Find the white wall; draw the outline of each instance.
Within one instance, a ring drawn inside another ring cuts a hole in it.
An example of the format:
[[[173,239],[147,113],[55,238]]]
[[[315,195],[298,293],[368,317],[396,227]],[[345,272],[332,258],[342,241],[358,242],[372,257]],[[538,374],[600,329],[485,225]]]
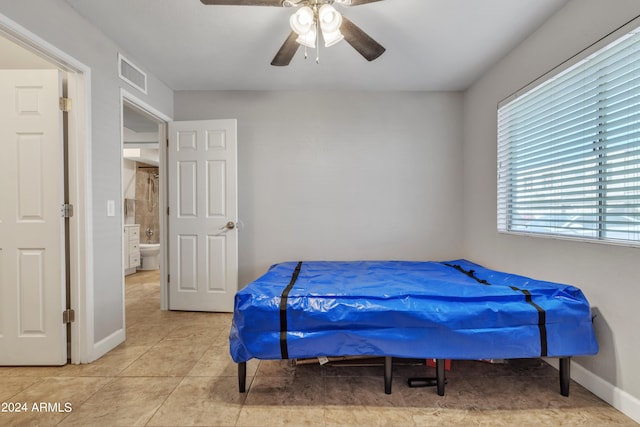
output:
[[[601,352],[595,357],[577,358],[576,362],[585,369],[585,375],[593,388],[598,384],[601,389],[599,394],[619,408],[626,405],[631,408],[627,413],[633,413],[636,420],[640,420],[640,342],[638,335],[640,316],[637,305],[640,300],[639,274],[637,269],[640,258],[640,249],[551,239],[503,235],[496,233],[496,109],[499,101],[636,16],[640,14],[640,2],[636,0],[603,1],[599,0],[572,0],[524,42],[490,70],[465,93],[464,122],[464,197],[465,206],[464,251],[467,257],[490,267],[550,280],[574,284],[582,289],[597,312],[595,326]]]
[[[462,219],[461,141],[462,95],[456,93],[361,92],[175,92],[175,120],[238,118],[239,216],[244,225],[239,237],[240,287],[258,277],[273,263],[290,260],[331,259],[446,259],[459,256],[461,237],[459,223]]]
[[[115,200],[117,212],[122,212],[120,167],[122,159],[120,144],[120,88],[123,87],[166,115],[171,116],[173,108],[173,92],[152,75],[148,74],[148,96],[138,92],[117,77],[117,53],[122,52],[135,63],[135,58],[117,46],[87,22],[62,0],[0,0],[0,13],[91,68],[91,145],[89,149],[92,158],[90,167],[92,178],[91,188],[93,204],[89,207],[93,226],[93,249],[94,339],[96,343],[123,329],[122,254],[121,237],[123,233],[121,215],[106,217],[106,200]]]

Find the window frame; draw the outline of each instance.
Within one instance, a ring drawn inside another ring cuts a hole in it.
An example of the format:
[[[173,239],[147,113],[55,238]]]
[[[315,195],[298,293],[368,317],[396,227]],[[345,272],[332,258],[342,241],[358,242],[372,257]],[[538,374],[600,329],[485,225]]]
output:
[[[606,215],[613,215],[607,211],[608,207],[601,202],[591,206],[591,210],[597,208],[596,212],[584,213],[574,212],[574,215],[582,214],[581,223],[587,224],[593,219],[594,227],[592,236],[584,235],[572,236],[562,228],[567,222],[554,231],[550,228],[536,231],[527,230],[520,226],[514,227],[514,222],[517,218],[518,212],[511,211],[511,201],[519,196],[510,194],[513,190],[509,188],[512,184],[503,182],[512,178],[504,178],[505,167],[502,163],[504,153],[501,148],[500,133],[500,113],[502,109],[561,78],[591,59],[607,52],[610,48],[623,42],[634,34],[640,36],[640,17],[636,17],[572,57],[498,103],[497,110],[498,115],[497,202],[497,229],[499,233],[584,241],[592,243],[640,247],[640,236],[631,238],[635,233],[630,234],[628,239],[617,239],[606,236],[607,230],[603,227],[607,226]],[[597,178],[607,174],[602,172],[604,155],[594,152],[594,158],[598,162],[596,167],[599,171],[593,175],[599,181],[594,181],[595,188],[594,192],[596,200],[608,200],[602,195],[607,192],[606,183]],[[597,126],[590,130],[597,130],[596,136],[606,124],[602,119]],[[606,148],[606,141],[601,140],[598,146]],[[625,214],[633,220],[636,213]],[[564,206],[570,208],[576,210],[576,206]],[[584,188],[588,188],[588,184],[581,184]],[[633,159],[637,156],[633,154],[629,157]],[[561,182],[566,182],[566,176]],[[635,229],[634,224],[630,227]],[[507,169],[511,170],[510,165]],[[504,195],[505,190],[508,194]]]

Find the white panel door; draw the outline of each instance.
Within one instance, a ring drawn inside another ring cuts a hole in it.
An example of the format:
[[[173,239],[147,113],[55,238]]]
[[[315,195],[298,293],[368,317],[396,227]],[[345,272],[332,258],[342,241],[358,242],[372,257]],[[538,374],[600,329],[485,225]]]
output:
[[[233,302],[237,287],[238,266],[237,231],[237,141],[236,120],[177,121],[169,124],[169,143],[168,154],[169,176],[169,310],[222,312],[233,312]]]
[[[58,106],[60,79],[58,70],[0,70],[0,195],[0,365],[61,365],[67,362],[66,339],[66,327],[61,319],[65,304],[64,221],[60,212],[64,197],[63,188],[64,170],[63,161],[62,114]]]

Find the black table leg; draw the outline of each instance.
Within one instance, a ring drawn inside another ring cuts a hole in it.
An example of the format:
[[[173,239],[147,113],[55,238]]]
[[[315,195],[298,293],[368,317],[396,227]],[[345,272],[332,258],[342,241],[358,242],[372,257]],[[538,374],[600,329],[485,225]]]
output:
[[[239,392],[243,394],[246,390],[246,362],[242,362],[238,363],[238,376]]]
[[[561,395],[566,397],[569,396],[570,380],[570,363],[571,357],[564,357],[559,360],[560,389]]]
[[[437,391],[438,396],[444,396],[445,382],[445,359],[436,359],[436,371]]]
[[[387,394],[391,394],[392,386],[392,357],[387,356],[386,358],[385,356],[384,367],[384,373],[385,393]]]

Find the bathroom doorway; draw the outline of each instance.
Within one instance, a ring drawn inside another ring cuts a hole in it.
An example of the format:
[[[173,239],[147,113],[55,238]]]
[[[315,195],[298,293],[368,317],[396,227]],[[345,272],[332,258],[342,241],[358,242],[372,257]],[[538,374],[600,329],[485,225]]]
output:
[[[166,274],[165,255],[166,215],[162,215],[166,205],[166,180],[164,156],[164,145],[160,141],[166,141],[166,132],[168,119],[130,94],[122,90],[122,166],[123,286],[127,286],[133,283],[142,283],[158,287],[159,301],[149,302],[163,310],[167,310]],[[129,293],[125,291],[125,313]],[[127,325],[133,323],[134,319],[126,319]]]

